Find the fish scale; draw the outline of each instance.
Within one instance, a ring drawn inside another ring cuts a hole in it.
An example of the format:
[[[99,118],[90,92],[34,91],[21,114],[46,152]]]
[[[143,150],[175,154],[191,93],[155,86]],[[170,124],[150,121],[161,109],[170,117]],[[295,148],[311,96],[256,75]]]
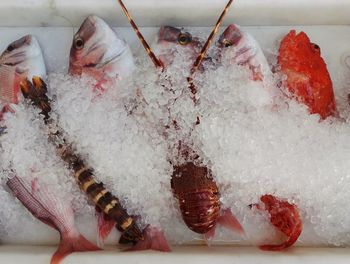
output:
[[[69,223],[72,221],[66,217],[68,211],[72,209],[69,207],[60,206],[59,208],[54,207],[50,207],[45,199],[40,199],[40,194],[44,197],[50,197],[50,203],[60,205],[61,203],[54,195],[45,188],[40,187],[40,188],[33,190],[33,187],[28,183],[16,176],[12,176],[7,182],[7,185],[18,199],[23,202],[30,200],[34,202],[31,205],[32,210],[31,213],[36,217],[56,229],[67,231],[72,231],[71,229],[67,229],[68,225],[64,223]],[[53,216],[56,216],[59,215],[66,220],[61,221],[58,217],[54,223],[52,222]],[[31,192],[38,192],[35,199],[31,199]]]
[[[9,67],[5,65],[1,65],[0,68],[0,81],[1,79],[0,86],[0,97],[2,101],[9,103],[16,103],[17,101],[17,96],[19,89],[13,89],[16,74],[15,73],[15,69]]]

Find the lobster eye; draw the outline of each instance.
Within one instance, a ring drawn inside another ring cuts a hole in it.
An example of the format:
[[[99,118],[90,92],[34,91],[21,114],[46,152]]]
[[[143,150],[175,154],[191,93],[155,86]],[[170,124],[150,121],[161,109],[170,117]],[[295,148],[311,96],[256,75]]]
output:
[[[74,44],[76,49],[80,50],[81,49],[84,47],[84,40],[82,38],[78,38],[76,39]]]
[[[229,47],[232,46],[232,42],[226,39],[224,39],[223,42],[222,42],[225,47]]]
[[[178,37],[178,43],[182,45],[186,45],[191,42],[192,38],[190,34],[188,33],[181,33]]]

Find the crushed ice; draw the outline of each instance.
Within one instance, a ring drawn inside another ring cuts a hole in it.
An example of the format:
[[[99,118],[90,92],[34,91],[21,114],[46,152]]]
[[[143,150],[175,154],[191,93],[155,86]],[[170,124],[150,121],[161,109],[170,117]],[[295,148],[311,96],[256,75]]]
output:
[[[75,78],[63,75],[51,74],[48,79],[49,93],[53,100],[52,107],[59,124],[90,166],[94,168],[97,178],[106,184],[107,188],[117,195],[130,214],[139,215],[141,225],[151,224],[162,228],[171,243],[185,243],[201,238],[184,226],[170,187],[172,167],[169,161],[176,153],[174,147],[179,140],[191,141],[201,157],[201,161],[211,168],[221,191],[222,208],[231,208],[246,229],[247,237],[243,238],[222,230],[217,235],[215,240],[245,244],[274,241],[276,231],[269,225],[266,213],[250,209],[249,205],[257,202],[261,195],[271,193],[297,204],[301,211],[305,228],[299,244],[319,244],[350,245],[350,239],[350,174],[349,169],[350,147],[350,123],[346,121],[332,119],[320,122],[318,115],[309,115],[305,106],[278,96],[271,98],[271,90],[277,89],[273,78],[263,83],[250,80],[248,71],[239,66],[227,64],[216,67],[207,66],[204,71],[196,75],[198,104],[194,104],[186,80],[191,64],[185,52],[179,52],[172,65],[162,73],[155,70],[144,55],[137,57],[137,69],[131,79],[121,81],[104,94],[94,92],[94,82],[87,77]],[[47,142],[44,125],[33,108],[23,103],[15,107],[16,113],[6,115],[7,133],[1,136],[2,184],[7,180],[6,169],[13,168],[22,177],[37,177],[49,184],[58,195],[71,198],[76,214],[93,215],[94,211],[76,186],[70,173],[56,155],[52,146]],[[14,235],[21,242],[46,227],[37,223],[7,191],[4,185],[0,189],[0,196],[3,203],[0,215],[0,236],[9,242]],[[81,222],[79,227],[82,231],[91,225]],[[195,125],[198,116],[201,124]],[[340,110],[347,108],[342,103]],[[165,129],[172,126],[177,128]]]

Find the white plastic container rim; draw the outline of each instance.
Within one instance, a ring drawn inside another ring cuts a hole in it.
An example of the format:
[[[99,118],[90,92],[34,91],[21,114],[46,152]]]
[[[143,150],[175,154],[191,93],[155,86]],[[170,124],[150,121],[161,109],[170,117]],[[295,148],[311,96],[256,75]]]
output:
[[[293,248],[286,252],[279,253],[263,252],[256,248],[246,247],[217,246],[213,247],[193,246],[173,247],[173,253],[145,252],[121,252],[114,247],[106,251],[90,253],[75,253],[66,258],[63,263],[139,263],[200,263],[204,264],[219,263],[258,263],[262,264],[281,263],[350,263],[350,249],[344,248]],[[103,18],[113,27],[130,27],[116,0],[1,0],[0,5],[0,25],[2,34],[6,33],[4,42],[27,31],[22,27],[31,27],[28,33],[41,31],[39,27],[46,27],[55,28],[54,32],[63,32],[64,49],[69,47],[70,31],[60,31],[57,27],[78,27],[86,16],[90,14],[95,14]],[[245,26],[284,26],[341,25],[350,29],[350,0],[235,0],[225,19],[223,24],[236,23]],[[189,1],[179,0],[175,1],[137,0],[124,0],[128,9],[139,26],[146,27],[157,27],[162,25],[185,26],[208,27],[213,26],[227,1],[223,0],[195,0]],[[0,245],[0,263],[13,263],[42,264],[49,263],[52,254],[57,247],[37,246]],[[44,53],[48,54],[55,49],[56,47],[48,47]],[[60,50],[59,53],[66,54],[62,58],[67,59],[66,50]],[[350,40],[347,45],[342,43],[350,52]],[[49,63],[49,70],[56,68]],[[1,42],[1,47],[8,45]]]

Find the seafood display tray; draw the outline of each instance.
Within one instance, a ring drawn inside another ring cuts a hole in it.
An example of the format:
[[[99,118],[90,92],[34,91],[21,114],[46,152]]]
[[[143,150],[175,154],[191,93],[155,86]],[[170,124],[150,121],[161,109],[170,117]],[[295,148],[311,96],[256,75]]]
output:
[[[350,258],[350,250],[338,248],[322,248],[328,244],[324,241],[315,243],[321,248],[307,246],[315,246],[312,241],[316,236],[308,231],[303,233],[298,242],[296,247],[286,252],[272,253],[263,252],[254,247],[243,247],[218,245],[210,247],[188,245],[173,247],[173,253],[167,254],[156,252],[121,252],[110,245],[115,245],[117,241],[108,241],[109,246],[108,250],[95,253],[73,254],[67,257],[63,263],[96,263],[96,259],[103,263],[115,263],[116,259],[130,263],[160,263],[165,261],[168,263],[189,262],[193,261],[206,263],[214,259],[216,263],[236,262],[243,263],[254,263],[258,261],[262,263],[297,263],[301,261],[305,263],[328,263],[332,261],[339,263],[346,263]],[[344,25],[319,25],[315,26],[244,26],[244,30],[248,31],[258,40],[267,56],[273,52],[282,36],[290,29],[304,30],[322,49],[322,53],[325,59],[334,82],[335,89],[342,87],[346,75],[350,76],[350,26]],[[68,63],[70,46],[73,33],[77,28],[67,27],[1,27],[0,32],[2,39],[0,46],[1,51],[11,41],[25,34],[34,34],[38,39],[41,45],[49,72],[66,72]],[[23,242],[19,245],[15,243],[0,246],[0,263],[48,263],[52,253],[56,249],[50,245],[57,244],[58,235],[54,232],[40,235],[40,240],[31,238],[29,243]],[[134,52],[139,49],[139,43],[130,27],[115,28],[130,44]],[[157,32],[158,27],[143,27],[141,29],[147,39],[152,40]],[[94,233],[84,233],[89,239],[94,239]],[[250,241],[242,240],[235,243],[249,245]],[[211,28],[207,27],[200,30],[209,32]],[[18,239],[12,237],[13,241],[20,240],[21,234]],[[335,43],[329,40],[337,40]]]
[[[327,0],[318,1],[314,0],[305,1],[303,0],[289,1],[269,0],[262,4],[260,0],[245,0],[245,5],[240,0],[231,10],[224,24],[233,23],[240,24],[257,39],[267,56],[273,52],[282,36],[292,28],[306,31],[311,39],[321,47],[323,56],[326,61],[336,89],[344,82],[344,76],[350,76],[350,2],[346,0],[335,1]],[[87,14],[94,13],[111,21],[114,26],[119,25],[124,26],[115,29],[128,41],[133,51],[140,50],[140,44],[134,33],[130,28],[113,0],[101,1],[101,5],[93,4],[94,0],[69,1],[65,0],[51,1],[17,1],[5,1],[0,4],[0,26],[0,50],[4,49],[11,41],[26,34],[32,34],[37,37],[43,50],[48,72],[67,72],[69,53],[73,33]],[[161,253],[152,251],[142,252],[123,252],[116,247],[108,246],[106,251],[96,252],[74,253],[66,258],[62,263],[117,263],[180,263],[234,263],[314,263],[350,263],[350,248],[326,248],[326,241],[318,247],[309,247],[315,234],[303,234],[296,247],[284,252],[264,252],[255,247],[250,247],[214,245],[210,247],[187,245],[172,247],[173,253]],[[162,1],[155,9],[154,0],[130,1],[129,8],[140,25],[149,26],[140,28],[147,39],[151,41],[158,30],[158,26],[167,24],[176,25],[205,26],[202,30],[210,32],[209,21],[214,24],[219,11],[226,1],[205,0],[208,4],[206,8],[203,0],[197,0],[188,3],[182,0],[176,2],[177,9],[171,1]],[[21,245],[15,243],[0,245],[0,263],[20,263],[35,264],[48,263],[56,247],[52,245],[58,242],[57,233],[48,233],[47,237],[43,235],[32,245],[25,243]],[[14,17],[17,11],[21,13],[20,19]],[[85,235],[89,238],[94,238],[93,233]],[[202,8],[195,9],[200,1]],[[136,18],[145,14],[142,19]],[[248,240],[241,244],[249,244]],[[196,11],[190,13],[191,8]]]

